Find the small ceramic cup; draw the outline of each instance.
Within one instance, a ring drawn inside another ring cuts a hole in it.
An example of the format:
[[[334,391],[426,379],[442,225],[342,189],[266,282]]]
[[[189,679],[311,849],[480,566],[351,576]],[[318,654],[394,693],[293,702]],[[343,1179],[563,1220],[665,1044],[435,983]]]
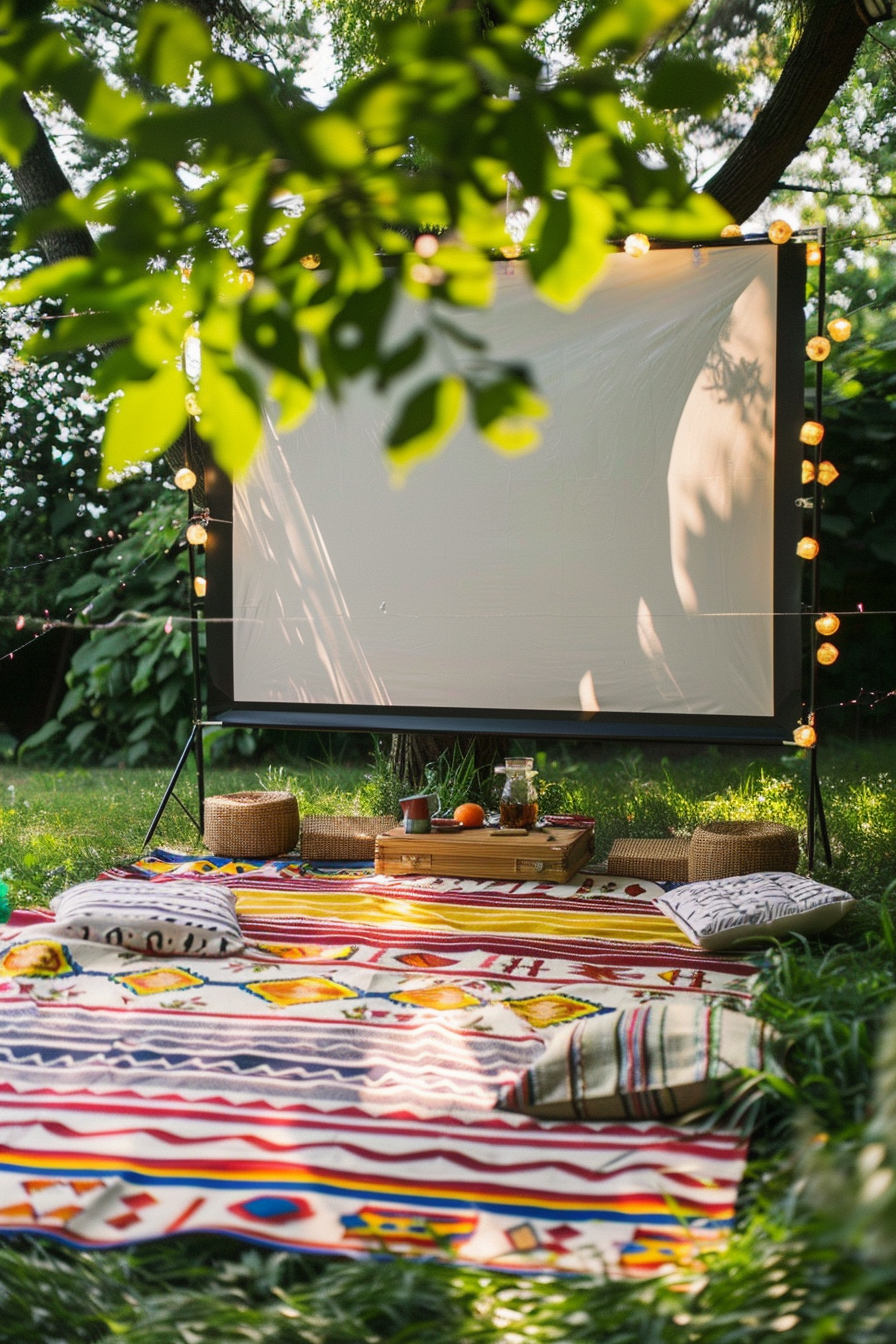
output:
[[[422,834],[429,833],[432,829],[432,817],[439,809],[440,805],[438,795],[434,794],[418,794],[399,800],[404,820],[404,829],[406,834]]]

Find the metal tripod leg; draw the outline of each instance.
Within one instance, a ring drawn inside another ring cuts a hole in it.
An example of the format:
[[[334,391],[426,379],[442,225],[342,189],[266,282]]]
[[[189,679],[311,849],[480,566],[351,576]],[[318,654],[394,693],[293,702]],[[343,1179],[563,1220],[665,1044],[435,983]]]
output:
[[[818,821],[825,857],[825,862],[829,868],[832,864],[832,854],[826,820],[819,776],[816,769],[815,776],[815,789]]]
[[[179,778],[194,746],[198,741],[199,751],[197,758],[197,765],[201,757],[201,724],[195,723],[169,782],[143,842],[143,847],[148,848],[166,807],[172,796],[186,814],[201,833],[202,827],[184,806],[176,795],[175,790]]]
[[[817,764],[817,750],[813,749],[810,754],[810,774],[808,804],[807,848],[808,868],[810,873],[814,871],[816,830],[820,831],[826,864],[830,867],[832,863],[832,855]]]

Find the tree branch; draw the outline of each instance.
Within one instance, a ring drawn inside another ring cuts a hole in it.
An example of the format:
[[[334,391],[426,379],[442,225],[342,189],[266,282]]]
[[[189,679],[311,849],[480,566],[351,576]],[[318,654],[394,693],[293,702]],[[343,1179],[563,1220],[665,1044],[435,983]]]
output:
[[[761,205],[791,162],[805,148],[806,142],[849,73],[869,26],[852,0],[815,0],[805,26],[789,56],[771,96],[736,149],[703,188],[741,223]]]

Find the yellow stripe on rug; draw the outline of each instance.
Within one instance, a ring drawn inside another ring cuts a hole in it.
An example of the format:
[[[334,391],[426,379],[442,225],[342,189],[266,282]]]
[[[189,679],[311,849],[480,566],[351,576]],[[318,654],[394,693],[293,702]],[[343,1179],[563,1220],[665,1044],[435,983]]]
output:
[[[528,935],[577,938],[589,937],[636,943],[666,943],[691,947],[690,941],[673,921],[661,915],[598,912],[584,903],[574,909],[548,910],[426,902],[362,893],[282,893],[241,888],[237,889],[237,914],[244,917],[300,917],[357,924],[382,925],[498,935]]]

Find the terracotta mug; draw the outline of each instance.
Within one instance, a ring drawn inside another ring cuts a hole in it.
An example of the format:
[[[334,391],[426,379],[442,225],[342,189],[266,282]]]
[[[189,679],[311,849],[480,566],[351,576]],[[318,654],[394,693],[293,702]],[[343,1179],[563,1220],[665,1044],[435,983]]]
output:
[[[418,794],[399,800],[400,805],[404,819],[404,829],[406,834],[424,834],[432,831],[432,817],[438,811],[440,806],[438,794]]]

